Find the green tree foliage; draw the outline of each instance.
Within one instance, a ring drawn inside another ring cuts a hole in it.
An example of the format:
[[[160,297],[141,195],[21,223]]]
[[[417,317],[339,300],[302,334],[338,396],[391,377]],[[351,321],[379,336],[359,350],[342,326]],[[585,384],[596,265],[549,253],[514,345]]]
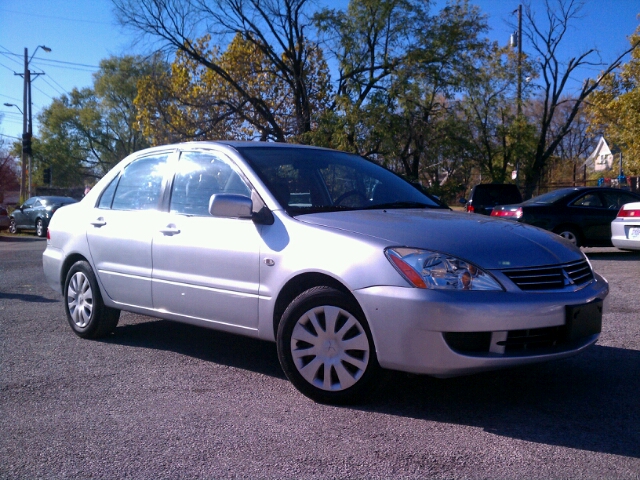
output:
[[[137,94],[137,81],[154,70],[154,62],[138,56],[110,57],[100,62],[100,69],[94,76],[94,88],[74,89],[68,94],[57,98],[39,114],[40,138],[34,141],[33,152],[39,169],[52,168],[55,186],[79,186],[93,178],[99,178],[121,159],[134,151],[147,147],[149,143],[137,127],[136,112],[134,101]]]
[[[628,175],[640,175],[640,49],[635,49],[632,53],[631,59],[620,67],[614,74],[610,75],[602,81],[599,89],[592,94],[589,104],[588,112],[592,118],[591,131],[601,133],[609,143],[615,145],[622,151],[624,172]],[[629,38],[632,45],[637,45],[640,40],[640,29]]]
[[[517,106],[515,102],[517,83],[517,57],[510,48],[503,48],[493,45],[487,58],[478,69],[477,74],[468,84],[466,93],[459,103],[459,111],[462,119],[461,130],[468,141],[468,150],[483,178],[496,183],[506,183],[512,170],[518,169],[520,162],[532,157],[535,145],[534,140],[536,132],[535,127],[529,123],[525,115],[518,116]],[[523,64],[523,70],[527,77],[535,76],[526,60]],[[523,102],[525,104],[531,90],[528,82],[523,90]]]
[[[346,11],[326,9],[316,14],[315,21],[339,67],[339,75],[333,109],[324,118],[315,141],[377,159],[414,180],[420,179],[435,183],[442,165],[449,168],[466,156],[457,154],[454,159],[443,159],[439,154],[447,149],[451,152],[451,135],[458,130],[453,99],[463,91],[467,82],[476,75],[476,67],[485,54],[488,43],[479,37],[487,28],[485,17],[466,1],[453,2],[436,14],[431,14],[428,2],[406,0],[351,0]]]

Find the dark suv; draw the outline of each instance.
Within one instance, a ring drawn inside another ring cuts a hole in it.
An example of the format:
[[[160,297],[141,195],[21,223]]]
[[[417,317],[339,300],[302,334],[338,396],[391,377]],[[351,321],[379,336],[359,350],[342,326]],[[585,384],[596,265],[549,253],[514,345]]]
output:
[[[522,202],[522,195],[515,184],[480,184],[473,187],[469,200],[461,199],[461,203],[466,204],[466,211],[470,213],[476,213],[486,215],[490,215],[494,207],[498,205],[506,205]]]

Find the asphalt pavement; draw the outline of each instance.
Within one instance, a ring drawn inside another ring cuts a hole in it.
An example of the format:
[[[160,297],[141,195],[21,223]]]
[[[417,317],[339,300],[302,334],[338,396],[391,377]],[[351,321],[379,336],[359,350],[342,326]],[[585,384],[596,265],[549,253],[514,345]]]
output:
[[[46,241],[30,236],[7,236],[0,234],[0,479],[60,478],[190,478],[640,478],[640,252],[622,252],[615,249],[585,249],[593,266],[610,281],[611,290],[600,341],[582,355],[550,363],[445,380],[390,372],[370,403],[355,407],[333,407],[316,404],[297,392],[280,371],[274,344],[131,314],[124,313],[114,335],[100,342],[76,338],[66,321],[61,296],[44,282],[40,258]]]

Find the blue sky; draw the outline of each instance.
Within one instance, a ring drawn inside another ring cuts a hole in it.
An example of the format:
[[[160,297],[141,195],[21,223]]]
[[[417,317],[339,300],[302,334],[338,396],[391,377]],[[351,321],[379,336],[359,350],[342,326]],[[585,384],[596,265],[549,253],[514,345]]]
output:
[[[31,71],[46,73],[32,81],[34,131],[37,135],[36,113],[51,103],[52,99],[72,90],[92,85],[92,75],[102,58],[129,53],[145,53],[146,45],[135,42],[131,32],[123,30],[115,21],[110,0],[0,0],[0,133],[5,137],[20,137],[22,132],[22,115],[15,107],[5,107],[3,103],[15,103],[22,110],[23,80],[13,72],[23,73],[24,49],[28,49],[30,58],[40,44],[53,49],[49,54],[39,48],[30,63]],[[575,21],[564,46],[563,58],[594,47],[601,51],[603,61],[610,61],[628,46],[627,38],[639,25],[640,2],[636,0],[587,0],[581,18]],[[516,19],[511,13],[519,6],[520,0],[471,0],[488,15],[491,29],[488,37],[506,44],[512,29],[506,23],[507,19]],[[597,74],[597,69],[580,71],[581,78],[574,78],[579,83],[584,77]],[[532,0],[533,8],[542,12],[544,4],[541,0]],[[437,0],[435,8],[445,6],[445,0]],[[338,0],[335,5],[346,5],[346,0]],[[332,5],[331,0],[322,3]]]

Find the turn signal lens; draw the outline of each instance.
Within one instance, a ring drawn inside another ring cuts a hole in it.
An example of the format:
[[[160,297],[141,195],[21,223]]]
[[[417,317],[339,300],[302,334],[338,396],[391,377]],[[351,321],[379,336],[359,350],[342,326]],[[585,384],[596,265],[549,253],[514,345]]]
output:
[[[398,271],[409,283],[418,288],[429,289],[478,290],[503,290],[499,283],[491,276],[474,265],[452,256],[442,253],[428,250],[398,247],[386,249],[385,255]]]

